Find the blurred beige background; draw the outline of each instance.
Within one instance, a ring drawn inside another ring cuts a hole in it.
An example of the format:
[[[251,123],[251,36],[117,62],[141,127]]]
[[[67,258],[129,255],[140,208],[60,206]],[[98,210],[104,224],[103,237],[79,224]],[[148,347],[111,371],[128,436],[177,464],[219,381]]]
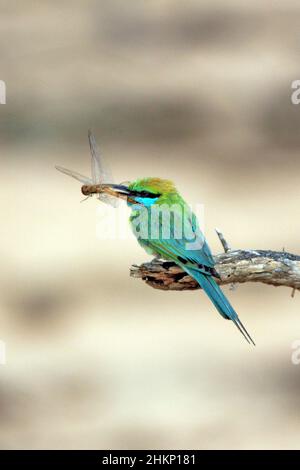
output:
[[[55,163],[89,174],[88,127],[92,127],[118,182],[144,176],[171,177],[189,202],[205,204],[205,232],[214,253],[221,250],[213,228],[220,227],[233,247],[285,250],[299,254],[299,234],[300,106],[291,105],[291,81],[300,78],[300,2],[290,0],[280,1],[253,0],[247,3],[235,0],[204,1],[154,0],[148,2],[112,0],[47,2],[2,2],[0,21],[0,78],[7,84],[7,105],[0,105],[1,239],[0,304],[0,338],[6,342],[7,365],[0,365],[0,446],[5,449],[58,448],[86,449],[170,448],[221,449],[242,448],[300,448],[300,366],[291,365],[292,342],[300,337],[300,295],[292,299],[290,290],[258,285],[240,285],[236,291],[225,290],[258,346],[250,348],[230,323],[223,321],[201,291],[180,293],[157,291],[129,277],[129,265],[149,259],[132,237],[125,240],[102,240],[96,238],[99,202],[92,200],[81,205],[80,185],[54,170]]]

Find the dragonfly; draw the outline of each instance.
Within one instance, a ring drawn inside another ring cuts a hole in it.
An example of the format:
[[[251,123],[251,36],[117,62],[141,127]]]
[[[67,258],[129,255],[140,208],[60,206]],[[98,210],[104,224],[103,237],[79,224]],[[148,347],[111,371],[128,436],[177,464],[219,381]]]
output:
[[[85,196],[90,197],[95,194],[99,200],[116,208],[119,204],[119,199],[110,195],[108,186],[110,186],[114,183],[111,171],[104,160],[97,145],[96,140],[91,130],[88,131],[88,137],[91,155],[91,177],[87,177],[79,173],[57,165],[55,168],[59,171],[83,183],[81,190]],[[104,188],[106,188],[106,193],[102,192]]]

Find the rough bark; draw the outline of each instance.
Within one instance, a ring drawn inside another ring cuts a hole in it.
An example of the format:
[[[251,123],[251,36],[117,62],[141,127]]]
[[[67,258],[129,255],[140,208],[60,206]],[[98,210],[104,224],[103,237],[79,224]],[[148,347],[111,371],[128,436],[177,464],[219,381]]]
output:
[[[251,282],[259,282],[275,286],[284,286],[292,288],[292,296],[296,290],[300,290],[300,256],[285,252],[277,252],[269,250],[231,250],[223,236],[218,230],[217,233],[225,251],[226,252],[215,256],[216,263],[215,267],[221,278],[216,280],[220,285]],[[143,263],[139,266],[133,265],[130,272],[131,276],[136,278],[140,278],[152,287],[163,290],[193,290],[199,288],[199,284],[174,263],[162,260],[154,259],[150,262]]]

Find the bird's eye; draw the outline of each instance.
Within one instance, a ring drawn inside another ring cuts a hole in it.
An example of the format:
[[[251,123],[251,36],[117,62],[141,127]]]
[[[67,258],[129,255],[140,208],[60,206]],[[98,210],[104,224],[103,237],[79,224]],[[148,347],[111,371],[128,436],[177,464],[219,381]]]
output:
[[[160,196],[159,194],[155,194],[147,191],[145,190],[141,190],[143,191],[139,191],[138,194],[139,197],[150,198],[156,198]]]

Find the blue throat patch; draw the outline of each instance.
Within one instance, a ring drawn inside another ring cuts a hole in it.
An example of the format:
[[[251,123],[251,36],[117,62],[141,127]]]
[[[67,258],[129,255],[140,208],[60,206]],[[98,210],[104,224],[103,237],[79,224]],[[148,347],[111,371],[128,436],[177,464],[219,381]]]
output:
[[[148,207],[152,206],[158,199],[160,197],[155,198],[139,197],[135,197],[135,204],[137,205],[139,205],[140,203],[141,206]],[[129,202],[129,206],[135,205]]]

